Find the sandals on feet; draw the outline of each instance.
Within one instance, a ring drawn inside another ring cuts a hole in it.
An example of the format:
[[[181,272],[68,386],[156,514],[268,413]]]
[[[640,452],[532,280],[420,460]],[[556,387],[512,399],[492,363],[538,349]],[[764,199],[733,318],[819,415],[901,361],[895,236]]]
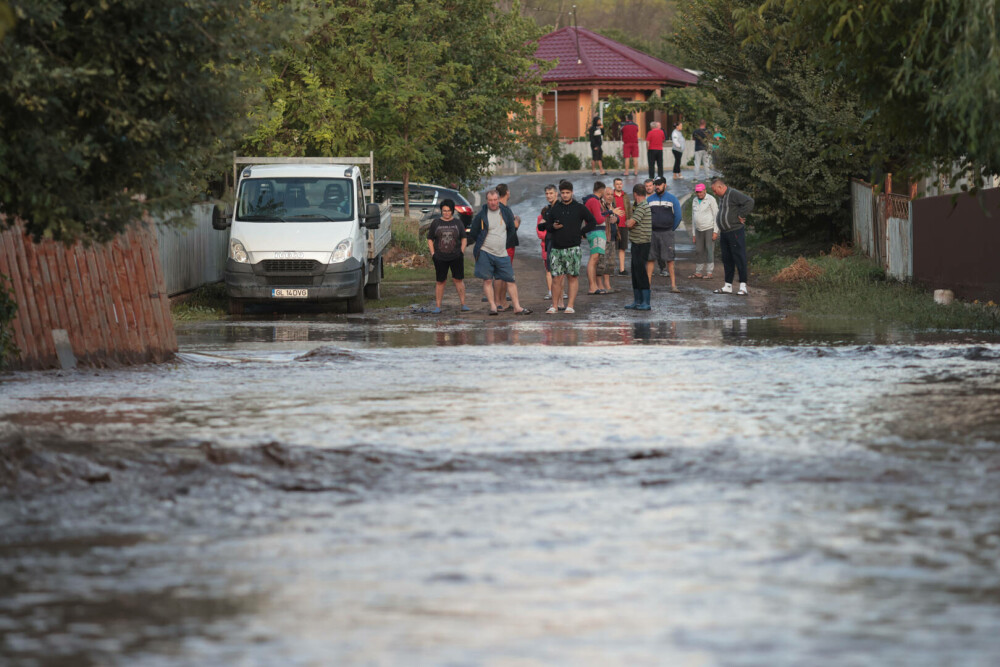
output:
[[[522,307],[522,310],[518,311],[515,311],[514,315],[530,315],[533,311],[526,307]]]
[[[708,280],[713,278],[713,275],[710,273],[703,276],[703,279]]]
[[[704,276],[700,274],[696,273],[694,274],[687,275],[688,279],[700,279],[704,278]]]
[[[498,315],[498,311],[496,310],[490,310],[488,313],[489,316],[496,316]]]
[[[714,294],[732,294],[732,292],[731,287],[728,291],[724,288],[718,288],[714,290],[713,291]]]
[[[565,313],[568,314],[575,314],[575,309],[570,307],[566,307],[568,308],[565,308]]]
[[[546,313],[547,314],[555,314],[558,312],[556,307],[554,306],[549,308],[545,311]]]

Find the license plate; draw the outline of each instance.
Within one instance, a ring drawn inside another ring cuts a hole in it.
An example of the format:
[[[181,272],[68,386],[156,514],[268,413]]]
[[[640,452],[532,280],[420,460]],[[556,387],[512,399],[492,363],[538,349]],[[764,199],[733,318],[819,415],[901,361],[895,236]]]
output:
[[[272,297],[277,298],[304,298],[308,297],[308,289],[272,289]]]

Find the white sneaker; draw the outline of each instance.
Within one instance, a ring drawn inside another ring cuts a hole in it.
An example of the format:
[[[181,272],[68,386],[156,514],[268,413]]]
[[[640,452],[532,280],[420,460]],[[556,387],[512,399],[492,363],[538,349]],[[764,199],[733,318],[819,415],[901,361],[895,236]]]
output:
[[[551,292],[550,290],[549,292],[547,292],[544,298],[546,299],[544,300],[551,300],[552,297]]]

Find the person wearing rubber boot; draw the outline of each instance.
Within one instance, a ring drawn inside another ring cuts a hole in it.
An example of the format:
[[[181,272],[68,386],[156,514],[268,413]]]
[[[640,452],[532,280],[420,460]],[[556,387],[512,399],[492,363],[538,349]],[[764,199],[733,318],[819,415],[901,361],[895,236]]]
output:
[[[633,189],[635,203],[632,209],[632,214],[626,223],[629,230],[629,237],[631,244],[631,272],[634,300],[632,304],[624,306],[626,309],[643,310],[650,310],[651,291],[649,277],[646,268],[647,260],[649,255],[652,235],[652,214],[646,199],[646,188],[641,184],[636,184]]]
[[[748,277],[745,232],[746,217],[752,212],[754,205],[753,197],[727,186],[723,178],[717,177],[712,180],[711,187],[718,200],[717,226],[720,231],[720,248],[724,269],[724,286],[713,291],[717,294],[732,294],[734,274],[738,271],[740,280],[738,294],[745,297],[748,293],[747,283]]]

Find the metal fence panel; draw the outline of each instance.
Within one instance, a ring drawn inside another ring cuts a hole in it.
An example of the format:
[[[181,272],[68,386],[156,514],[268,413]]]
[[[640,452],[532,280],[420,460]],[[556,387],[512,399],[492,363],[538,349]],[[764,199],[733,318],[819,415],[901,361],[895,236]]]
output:
[[[167,293],[172,296],[176,294],[194,289],[202,285],[222,280],[227,254],[228,232],[214,230],[211,223],[212,205],[204,204],[193,207],[194,227],[176,228],[157,223],[161,262],[165,276]]]
[[[906,218],[890,217],[888,221],[888,262],[887,271],[890,276],[900,280],[910,280],[913,276],[913,251],[912,213]]]
[[[873,247],[873,219],[874,215],[873,196],[873,191],[870,185],[857,181],[851,181],[853,216],[853,243],[864,255],[871,256]]]

